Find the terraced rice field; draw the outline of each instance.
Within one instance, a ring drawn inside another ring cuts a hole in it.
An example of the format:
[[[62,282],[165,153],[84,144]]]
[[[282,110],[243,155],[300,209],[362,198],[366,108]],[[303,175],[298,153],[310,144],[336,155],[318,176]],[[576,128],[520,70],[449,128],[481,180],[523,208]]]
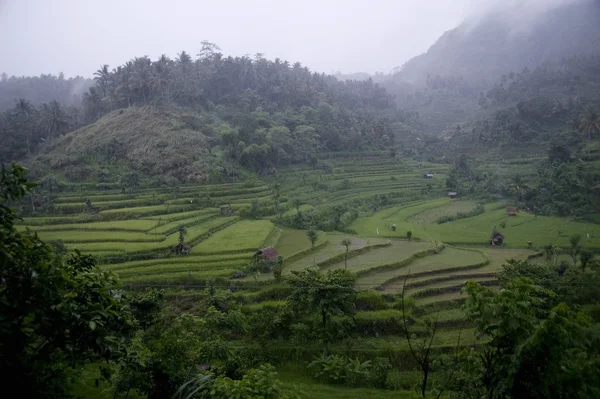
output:
[[[422,251],[433,248],[433,244],[429,242],[422,242],[402,240],[390,240],[390,245],[374,249],[370,251],[348,259],[347,264],[347,269],[355,273],[367,271],[372,268],[390,264],[400,261]],[[323,267],[323,269],[335,269],[344,267],[344,261]]]
[[[494,227],[505,235],[505,245],[511,248],[523,248],[528,246],[527,242],[532,241],[534,246],[540,246],[550,243],[564,247],[568,247],[568,237],[573,234],[581,234],[583,247],[600,249],[600,225],[576,222],[555,217],[538,216],[525,212],[521,212],[516,216],[507,216],[505,209],[489,209],[483,214],[442,224],[431,223],[427,224],[420,224],[409,222],[410,218],[422,213],[447,204],[448,200],[435,200],[407,207],[396,207],[377,212],[371,216],[358,218],[350,227],[355,230],[361,235],[371,235],[378,231],[385,237],[402,237],[406,235],[406,231],[412,231],[414,237],[434,240],[461,245],[468,244],[485,245],[489,243],[489,237]],[[397,225],[397,230],[393,232],[390,227],[393,223]],[[506,226],[502,227],[503,222]]]
[[[406,221],[418,224],[431,224],[436,222],[441,216],[453,216],[460,212],[466,213],[472,210],[477,203],[476,201],[460,200],[450,200],[449,202],[441,206],[426,209],[407,218]]]
[[[263,246],[265,242],[274,228],[274,226],[270,221],[264,220],[244,220],[216,233],[192,249],[192,254],[199,253],[199,254],[222,253],[243,251],[256,250]]]
[[[600,248],[600,226],[522,213],[515,217],[507,217],[501,203],[487,204],[484,214],[439,225],[435,222],[441,216],[470,211],[477,202],[469,200],[451,200],[446,197],[445,179],[450,165],[392,159],[386,156],[350,156],[343,158],[324,156],[317,168],[296,165],[278,169],[277,179],[282,185],[282,201],[279,206],[285,216],[296,215],[294,200],[300,200],[302,212],[347,203],[379,194],[393,199],[397,205],[373,211],[366,205],[357,210],[360,215],[350,226],[357,234],[319,232],[314,255],[305,231],[276,226],[277,216],[254,220],[239,220],[240,209],[258,201],[261,206],[273,206],[271,177],[265,177],[266,182],[181,186],[176,191],[172,188],[143,189],[135,193],[122,193],[118,190],[100,191],[79,185],[56,197],[56,214],[25,218],[19,229],[31,228],[48,240],[62,240],[69,250],[77,249],[97,255],[102,269],[116,272],[127,286],[181,285],[202,288],[205,282],[216,278],[223,287],[234,282],[239,291],[235,295],[244,296],[246,310],[257,311],[269,306],[280,306],[282,298],[261,294],[282,284],[273,282],[272,273],[232,280],[233,273],[245,270],[257,248],[273,246],[284,259],[284,275],[316,265],[324,271],[344,267],[342,239],[349,238],[352,242],[346,269],[356,274],[358,290],[378,290],[386,297],[385,309],[360,312],[359,318],[375,324],[397,318],[397,302],[404,278],[410,272],[406,294],[414,298],[416,311],[432,316],[428,309],[443,308],[437,319],[445,324],[435,343],[436,347],[453,346],[458,336],[457,322],[464,323],[462,312],[452,300],[461,299],[460,289],[467,279],[493,285],[495,274],[507,259],[526,259],[537,252],[527,248],[529,240],[538,248],[548,243],[566,246],[570,233],[582,233],[584,247]],[[383,332],[376,337],[368,334],[357,339],[360,350],[389,351],[405,350],[405,339]],[[172,249],[179,241],[177,230],[182,225],[188,230],[184,239],[192,248],[189,256],[173,256]],[[494,226],[505,234],[507,246],[492,249],[486,244]],[[462,328],[461,343],[475,343],[473,329]],[[224,204],[231,204],[235,216],[220,216],[219,209]],[[100,209],[98,214],[87,214],[85,202],[88,198]],[[437,255],[432,250],[443,243],[452,243]],[[521,164],[507,164],[506,170],[521,169]],[[423,179],[423,173],[435,173],[434,179]],[[404,239],[408,230],[416,240],[408,241]],[[198,198],[206,201],[201,207]]]
[[[417,259],[408,265],[400,268],[387,270],[380,272],[362,276],[357,279],[357,283],[363,289],[372,289],[379,288],[385,291],[399,293],[401,289],[403,279],[408,274],[412,275],[435,274],[448,272],[446,270],[465,268],[483,263],[486,259],[483,254],[475,251],[471,251],[455,248],[447,248],[436,255],[432,255]]]
[[[303,251],[311,249],[311,243],[307,236],[305,231],[287,228],[285,228],[275,246],[276,249],[280,255],[286,258]],[[328,240],[327,235],[323,232],[317,232],[318,236],[317,242],[314,245],[319,246],[323,243]]]

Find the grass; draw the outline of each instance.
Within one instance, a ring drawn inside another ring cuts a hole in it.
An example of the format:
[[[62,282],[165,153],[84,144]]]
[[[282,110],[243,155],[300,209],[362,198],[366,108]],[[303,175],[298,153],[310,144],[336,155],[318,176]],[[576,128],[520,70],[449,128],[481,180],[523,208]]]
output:
[[[448,204],[448,199],[430,201],[407,207],[398,207],[382,210],[370,216],[359,218],[349,227],[355,230],[361,235],[371,235],[379,229],[381,235],[388,237],[403,237],[409,229],[415,237],[459,244],[476,244],[485,245],[489,243],[489,237],[494,227],[505,235],[505,245],[511,248],[522,248],[527,247],[527,241],[533,241],[534,245],[543,245],[551,243],[567,248],[569,236],[573,234],[580,234],[582,238],[582,246],[596,249],[600,248],[600,225],[573,221],[557,217],[537,216],[530,213],[521,212],[516,216],[508,217],[504,209],[491,209],[480,215],[443,224],[419,224],[411,222],[410,218],[421,213]],[[396,223],[397,229],[394,233],[389,226]],[[503,222],[507,224],[505,228],[500,227]]]
[[[287,228],[284,228],[280,237],[275,246],[275,248],[281,256],[285,258],[297,253],[311,248],[311,244],[306,234],[306,231]],[[317,241],[314,245],[318,245],[328,238],[324,232],[319,231]]]
[[[24,225],[17,226],[18,230],[24,230],[28,227],[33,230],[38,232],[47,231],[52,231],[75,230],[79,231],[98,230],[110,231],[115,230],[144,232],[150,230],[156,225],[156,221],[141,219],[132,219],[130,220],[109,221],[99,222],[64,224],[56,224],[24,226]]]
[[[451,200],[444,205],[431,208],[429,208],[419,213],[413,215],[406,219],[407,221],[418,224],[431,224],[436,222],[441,216],[453,216],[460,212],[466,213],[472,210],[477,203],[476,201],[456,200]]]
[[[160,235],[152,235],[138,232],[118,231],[87,231],[69,230],[67,231],[39,231],[39,234],[42,239],[48,241],[61,240],[67,244],[72,243],[115,242],[161,242],[165,240],[165,237]]]
[[[275,226],[269,221],[265,220],[243,220],[218,232],[192,249],[192,253],[236,252],[241,250],[258,249],[263,244]]]
[[[321,262],[323,262],[346,252],[346,247],[341,244],[344,239],[348,239],[352,242],[348,249],[350,251],[363,248],[375,244],[382,244],[386,242],[386,240],[375,238],[363,238],[349,235],[339,234],[329,235],[329,243],[324,247],[315,251],[314,254],[309,252],[306,256],[288,265],[284,265],[284,273],[288,273],[294,270],[303,270]],[[343,269],[343,260],[340,265]],[[329,268],[332,266],[326,266],[323,268]],[[335,264],[339,266],[339,262]]]
[[[353,272],[360,272],[378,266],[393,263],[409,257],[418,252],[432,248],[434,246],[429,242],[398,240],[391,240],[391,246],[377,248],[363,254],[348,259],[347,265],[347,269]],[[344,261],[324,267],[326,269],[344,268]]]
[[[157,205],[136,207],[126,208],[120,208],[101,211],[100,213],[108,215],[113,214],[135,214],[164,213],[164,214],[182,212],[187,210],[191,207],[190,204],[181,204],[179,205],[172,205],[168,207],[167,205]]]
[[[120,251],[124,253],[130,253],[153,250],[168,249],[178,243],[178,233],[173,233],[168,236],[163,241],[157,242],[127,242],[123,241],[115,242],[103,242],[81,243],[66,245],[70,249],[78,249],[83,252],[91,251],[95,252],[102,251]],[[235,216],[229,217],[221,217],[187,228],[187,235],[185,238],[186,242],[194,241],[211,230],[235,220]]]
[[[303,397],[313,399],[363,399],[367,398],[378,399],[408,399],[414,396],[411,392],[403,391],[395,391],[382,389],[351,387],[340,385],[332,385],[319,383],[309,376],[305,366],[297,363],[285,363],[277,368],[278,378],[283,384],[284,388],[291,389],[295,388],[300,388],[304,393]]]
[[[416,274],[430,272],[436,272],[436,274],[443,274],[444,270],[459,267],[469,266],[479,263],[485,262],[485,257],[481,254],[477,252],[464,250],[453,248],[447,248],[436,255],[431,255],[417,259],[409,265],[402,268],[389,270],[358,277],[357,282],[362,289],[373,289],[381,286],[385,284],[385,289],[394,291],[398,289],[395,284],[387,284],[390,280],[395,279],[401,280],[407,273]],[[402,281],[397,282],[401,288]]]
[[[419,297],[426,296],[433,296],[431,295],[422,295],[424,291],[430,290],[448,288],[452,288],[457,287],[457,291],[464,286],[467,281],[470,281],[479,283],[488,282],[495,279],[492,277],[470,277],[468,278],[459,278],[451,280],[436,282],[430,284],[422,287],[412,288],[407,288],[405,292],[407,296],[415,296]]]

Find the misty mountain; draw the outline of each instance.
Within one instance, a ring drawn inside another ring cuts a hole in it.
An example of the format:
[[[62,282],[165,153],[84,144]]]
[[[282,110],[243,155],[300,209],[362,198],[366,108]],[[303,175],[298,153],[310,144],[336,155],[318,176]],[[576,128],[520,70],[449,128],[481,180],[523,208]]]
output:
[[[565,57],[592,53],[600,51],[600,2],[587,0],[568,3],[543,10],[525,10],[521,8],[505,9],[490,13],[474,21],[466,21],[456,28],[445,33],[431,46],[427,52],[412,59],[405,63],[394,77],[396,81],[402,80],[421,85],[425,84],[428,76],[463,76],[474,88],[485,89],[497,81],[500,76],[511,71],[517,72],[526,67],[534,67],[546,61],[555,61]]]

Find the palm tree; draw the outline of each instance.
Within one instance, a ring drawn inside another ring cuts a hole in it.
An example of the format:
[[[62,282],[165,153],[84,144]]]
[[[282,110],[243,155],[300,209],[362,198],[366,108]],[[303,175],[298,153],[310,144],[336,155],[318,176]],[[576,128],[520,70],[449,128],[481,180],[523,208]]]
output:
[[[315,246],[315,244],[318,238],[318,235],[316,231],[312,228],[306,232],[308,238],[311,243],[311,246],[313,254],[313,261],[315,267],[316,265]]]
[[[40,124],[40,128],[46,133],[48,139],[53,136],[55,136],[66,132],[71,125],[71,119],[65,112],[57,101],[52,101],[49,106],[48,104],[42,104],[42,116]]]
[[[582,133],[588,136],[589,140],[591,144],[593,132],[594,133],[600,132],[600,116],[598,112],[590,106],[586,110],[586,111],[581,120],[580,128]]]
[[[576,234],[569,236],[569,245],[570,243],[569,253],[572,259],[574,267],[576,265],[577,259],[578,256],[581,251],[581,235],[577,234]]]
[[[275,211],[277,212],[278,208],[280,195],[281,189],[281,184],[277,182],[273,185],[272,190],[272,194],[274,202]]]
[[[154,68],[154,73],[151,80],[153,89],[157,91],[164,97],[168,88],[170,84],[171,78],[171,74],[170,70],[169,65],[170,60],[164,54],[153,64]]]
[[[349,249],[349,247],[352,243],[353,242],[349,239],[345,239],[343,240],[342,240],[341,244],[346,247],[346,250],[344,260],[345,264],[344,265],[344,270],[346,270],[347,266],[347,261]]]
[[[21,98],[18,101],[17,99],[14,109],[13,115],[19,117],[24,116],[28,116],[33,113],[34,109],[32,105],[28,100]]]
[[[103,95],[104,96],[108,95],[106,94],[107,90],[109,86],[110,79],[109,65],[105,64],[104,64],[95,72],[94,73],[94,79],[95,79],[98,86],[102,89]]]

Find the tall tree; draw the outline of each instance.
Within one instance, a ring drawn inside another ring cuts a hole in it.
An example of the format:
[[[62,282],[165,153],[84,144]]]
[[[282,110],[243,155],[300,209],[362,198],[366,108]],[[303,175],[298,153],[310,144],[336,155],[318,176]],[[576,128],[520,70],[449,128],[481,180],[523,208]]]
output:
[[[318,235],[315,229],[311,228],[306,233],[307,236],[311,244],[312,249],[314,266],[316,266],[316,265],[315,244],[318,238]]]
[[[115,291],[118,287],[118,279],[112,273],[98,270],[92,257],[77,253],[65,259],[35,235],[19,233],[15,227],[16,215],[7,205],[21,200],[33,186],[24,178],[25,170],[14,164],[10,170],[2,169],[0,176],[0,331],[2,338],[0,342],[0,371],[4,378],[3,388],[29,398],[62,398],[67,396],[69,377],[76,368],[101,359],[110,360],[119,350],[120,340],[129,329],[129,318],[123,299]]]
[[[588,136],[588,140],[591,142],[594,133],[600,133],[600,114],[594,109],[591,106],[586,109],[586,111],[582,117],[580,126],[582,133]]]
[[[335,327],[331,322],[333,316],[353,316],[355,309],[356,292],[354,288],[355,277],[350,273],[341,269],[329,270],[325,275],[311,268],[301,272],[293,271],[288,281],[292,288],[292,292],[287,301],[292,310],[298,314],[315,314],[320,316],[321,322],[321,329],[320,333],[323,343],[324,356],[328,354],[328,346],[335,333]]]
[[[65,133],[71,125],[72,120],[57,101],[53,101],[49,104],[43,104],[41,114],[40,128],[45,132],[47,139]]]

